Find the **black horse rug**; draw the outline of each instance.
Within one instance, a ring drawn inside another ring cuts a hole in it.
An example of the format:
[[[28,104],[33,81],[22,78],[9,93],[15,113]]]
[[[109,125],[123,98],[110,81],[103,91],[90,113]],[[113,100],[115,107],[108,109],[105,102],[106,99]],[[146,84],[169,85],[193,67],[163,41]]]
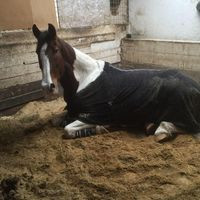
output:
[[[119,125],[142,126],[146,123],[153,123],[158,125],[163,121],[170,122],[186,131],[199,132],[200,130],[200,88],[199,84],[187,76],[176,70],[145,70],[147,69],[121,70],[116,68],[107,63],[106,62],[103,73],[93,82],[84,89],[76,94],[68,104],[67,108],[70,116],[86,123],[103,125],[107,124],[112,125]]]

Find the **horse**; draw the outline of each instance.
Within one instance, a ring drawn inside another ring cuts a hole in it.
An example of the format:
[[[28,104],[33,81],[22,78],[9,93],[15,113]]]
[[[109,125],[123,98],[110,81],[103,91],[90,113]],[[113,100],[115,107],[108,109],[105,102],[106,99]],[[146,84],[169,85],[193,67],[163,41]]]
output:
[[[50,93],[55,94],[61,92],[67,105],[68,115],[72,122],[64,126],[65,134],[65,138],[74,138],[92,135],[102,131],[108,126],[121,126],[146,127],[146,130],[155,135],[155,140],[159,142],[167,141],[171,139],[178,133],[186,132],[198,134],[200,130],[200,87],[198,83],[188,76],[177,70],[171,69],[133,69],[127,70],[116,68],[109,63],[101,60],[97,60],[74,48],[66,42],[58,37],[55,27],[51,24],[48,24],[48,30],[42,31],[34,24],[32,28],[32,32],[37,40],[37,45],[36,52],[38,56],[39,66],[42,72],[42,87]]]

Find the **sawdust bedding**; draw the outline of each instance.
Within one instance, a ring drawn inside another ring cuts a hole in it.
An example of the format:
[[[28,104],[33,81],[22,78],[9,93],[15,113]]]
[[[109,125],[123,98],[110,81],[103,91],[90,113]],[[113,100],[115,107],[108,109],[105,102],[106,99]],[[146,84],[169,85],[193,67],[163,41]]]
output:
[[[53,199],[63,200],[80,199],[111,199],[115,200],[127,199],[140,200],[160,199],[165,200],[200,199],[200,142],[189,134],[179,135],[172,141],[162,144],[156,143],[153,136],[146,137],[138,131],[134,130],[130,131],[117,131],[105,134],[84,138],[72,140],[62,140],[63,129],[57,127],[53,127],[49,121],[53,116],[62,111],[64,104],[61,98],[50,102],[32,102],[28,104],[13,116],[0,118],[0,174],[1,188],[0,199],[18,200],[21,199],[42,199],[46,200]]]

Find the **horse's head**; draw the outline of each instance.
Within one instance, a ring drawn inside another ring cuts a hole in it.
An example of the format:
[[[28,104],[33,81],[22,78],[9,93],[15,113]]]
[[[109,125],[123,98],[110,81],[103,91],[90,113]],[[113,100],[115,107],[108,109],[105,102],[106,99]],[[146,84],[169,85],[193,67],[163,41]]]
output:
[[[48,30],[44,31],[40,31],[36,25],[34,24],[32,28],[33,33],[37,40],[37,45],[36,52],[38,56],[39,64],[40,67],[42,71],[42,87],[50,92],[55,94],[58,93],[59,89],[59,84],[63,75],[66,71],[71,71],[69,70],[73,68],[73,63],[75,59],[75,55],[73,50],[68,44],[64,44],[64,41],[63,41],[57,37],[56,29],[55,28],[52,24],[48,24]]]

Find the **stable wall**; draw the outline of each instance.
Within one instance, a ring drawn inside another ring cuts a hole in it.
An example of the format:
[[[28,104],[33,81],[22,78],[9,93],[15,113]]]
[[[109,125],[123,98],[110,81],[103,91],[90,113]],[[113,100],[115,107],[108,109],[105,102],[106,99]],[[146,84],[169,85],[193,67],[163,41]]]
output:
[[[37,56],[35,52],[36,46],[36,41],[31,31],[17,31],[15,32],[2,32],[0,36],[0,106],[0,110],[6,109],[32,100],[37,99],[43,96],[40,84],[42,76],[39,68]],[[72,45],[77,48],[97,59],[101,59],[111,63],[116,63],[120,62],[120,44],[121,40],[125,35],[125,26],[107,25],[105,26],[100,26],[93,28],[80,28],[64,30],[58,30],[58,35]]]
[[[115,0],[116,4],[119,2],[119,7],[118,5],[115,13],[114,15],[111,11],[110,0],[75,0],[77,1],[71,0],[57,0],[57,5],[58,15],[60,26],[60,28],[64,28],[85,27],[92,27],[101,25],[112,24],[126,24],[128,20],[128,16],[127,12],[128,8],[128,4],[127,0]]]
[[[156,68],[171,68],[185,71],[200,82],[200,13],[197,11],[196,6],[199,0],[147,0],[129,0],[129,21],[130,25],[129,29],[129,33],[131,33],[131,38],[122,40],[122,55],[121,59],[123,64],[135,67]]]
[[[122,57],[121,57],[123,65],[131,66],[136,68],[140,67],[144,68],[157,68],[178,69],[186,72],[198,81],[200,82],[200,42],[182,41],[159,40],[143,39],[123,39],[122,42]]]
[[[60,0],[9,0],[5,2],[1,0],[0,5],[0,30],[26,29],[32,27],[33,23],[37,24],[39,28],[46,29],[48,23],[53,23],[55,26],[59,21],[59,26],[58,35],[77,48],[97,59],[101,59],[111,63],[116,63],[120,62],[120,44],[121,40],[126,34],[127,12],[127,0],[119,0],[120,4],[116,11],[115,15],[112,14],[110,8],[110,1],[104,0],[88,0],[84,1]],[[26,30],[22,31],[18,30],[13,32],[5,31],[0,32],[0,111],[35,99],[41,98],[43,95],[40,84],[41,80],[41,72],[38,65],[38,59],[35,52],[36,46],[36,41],[31,32]]]
[[[141,0],[129,0],[129,13],[130,29],[130,33],[132,33],[134,38],[137,37],[145,39],[156,39],[179,40],[185,40],[200,41],[200,15],[196,8],[198,0]]]

